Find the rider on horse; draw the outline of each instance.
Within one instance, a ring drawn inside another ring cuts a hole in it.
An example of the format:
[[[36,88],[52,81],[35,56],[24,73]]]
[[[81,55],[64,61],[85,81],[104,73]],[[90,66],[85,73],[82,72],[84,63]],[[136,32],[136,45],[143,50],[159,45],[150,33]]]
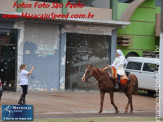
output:
[[[109,66],[114,67],[115,67],[116,71],[117,69],[117,74],[118,82],[115,82],[115,87],[114,87],[116,90],[119,89],[120,79],[121,76],[125,75],[124,66],[126,63],[127,65],[127,60],[126,60],[124,55],[123,54],[121,50],[116,50],[116,57],[112,65]]]

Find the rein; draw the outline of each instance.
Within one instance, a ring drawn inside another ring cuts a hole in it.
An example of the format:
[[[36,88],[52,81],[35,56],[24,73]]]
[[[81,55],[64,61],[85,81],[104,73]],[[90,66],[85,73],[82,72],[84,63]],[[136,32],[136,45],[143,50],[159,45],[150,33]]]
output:
[[[101,78],[97,80],[97,79],[94,81],[93,82],[99,81],[103,79],[107,74],[108,73],[104,74]],[[109,82],[104,82],[106,83],[98,84],[99,86],[104,85]],[[90,78],[89,76],[88,80]]]
[[[104,82],[106,83],[98,84],[99,86],[104,85],[109,82]],[[103,77],[98,80],[98,81],[104,78],[104,77],[107,73],[104,75],[103,76]]]

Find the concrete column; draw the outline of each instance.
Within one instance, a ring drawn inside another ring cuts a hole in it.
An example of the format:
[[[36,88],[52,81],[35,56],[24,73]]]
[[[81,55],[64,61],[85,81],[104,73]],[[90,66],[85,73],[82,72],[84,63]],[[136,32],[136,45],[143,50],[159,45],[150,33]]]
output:
[[[65,89],[65,82],[66,68],[66,33],[62,33],[61,31],[61,35],[60,48],[60,77],[59,75],[60,79],[60,85],[58,86],[60,86],[59,90],[62,91],[66,90]]]
[[[65,6],[62,8],[62,14],[67,14],[68,10],[68,8],[65,8],[66,3],[67,5],[68,0],[62,0],[62,4]]]
[[[116,56],[115,57],[117,45],[117,31],[115,28],[113,31],[112,29],[112,33],[111,46],[111,65],[113,63]],[[112,15],[112,20],[117,20],[118,5],[118,0],[111,0]]]
[[[115,57],[117,45],[117,30],[115,29],[116,30],[112,30],[112,34],[111,43],[111,65],[113,63],[116,56]]]
[[[113,20],[117,20],[118,6],[118,0],[111,0],[111,4],[112,12],[112,18]]]
[[[21,7],[19,8],[17,8],[17,12],[23,12],[23,8]],[[23,3],[23,0],[17,0],[18,4],[19,4]]]
[[[21,88],[20,87],[18,78],[19,80],[19,67],[23,62],[23,56],[24,42],[24,23],[22,22],[17,22],[16,24],[15,22],[14,29],[17,29],[18,31],[18,35],[17,50],[17,75],[16,82],[17,80],[16,85],[16,91],[20,91]]]

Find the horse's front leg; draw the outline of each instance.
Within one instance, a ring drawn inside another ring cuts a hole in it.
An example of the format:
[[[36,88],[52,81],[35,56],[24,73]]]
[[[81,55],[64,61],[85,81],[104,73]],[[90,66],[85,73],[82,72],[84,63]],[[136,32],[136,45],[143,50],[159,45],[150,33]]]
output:
[[[103,110],[103,105],[105,92],[100,91],[101,100],[100,101],[100,109],[98,113],[101,114]]]
[[[116,113],[119,113],[118,108],[114,103],[114,93],[112,92],[110,92],[110,97],[111,103],[114,107],[116,111]]]

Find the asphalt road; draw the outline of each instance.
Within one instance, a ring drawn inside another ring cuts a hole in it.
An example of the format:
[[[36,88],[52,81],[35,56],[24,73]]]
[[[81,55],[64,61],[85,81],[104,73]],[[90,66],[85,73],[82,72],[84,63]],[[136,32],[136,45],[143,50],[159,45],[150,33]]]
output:
[[[83,92],[79,91],[81,92],[32,92],[28,93],[27,98],[27,104],[35,106],[34,107],[34,116],[36,119],[39,118],[77,118],[98,117],[112,117],[116,116],[135,117],[155,117],[155,98],[145,95],[147,94],[133,95],[133,99],[134,113],[132,114],[124,114],[125,105],[127,104],[127,98],[124,93],[115,93],[115,104],[118,106],[120,113],[118,114],[113,113],[115,112],[113,107],[110,102],[110,98],[108,93],[105,96],[103,113],[101,115],[97,114],[98,111],[100,107],[100,96],[99,91],[91,92]],[[2,99],[0,103],[1,105],[5,104],[6,105],[16,105],[19,98],[21,94],[21,92],[4,92]],[[0,113],[0,119],[2,114],[1,110]]]

